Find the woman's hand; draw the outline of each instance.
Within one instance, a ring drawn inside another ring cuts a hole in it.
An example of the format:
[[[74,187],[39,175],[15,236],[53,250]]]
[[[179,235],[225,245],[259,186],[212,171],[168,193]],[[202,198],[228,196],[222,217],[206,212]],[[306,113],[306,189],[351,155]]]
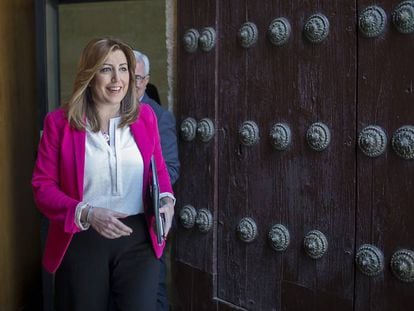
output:
[[[116,212],[109,209],[97,207],[93,207],[93,208],[89,213],[88,221],[93,228],[99,233],[103,236],[109,239],[115,239],[124,236],[128,236],[132,233],[132,229],[121,222],[118,218],[124,218],[128,216],[127,214]]]
[[[173,218],[174,214],[174,202],[172,198],[168,197],[165,197],[161,199],[161,204],[160,211],[164,216],[165,223],[164,228],[164,238],[166,238],[171,228]]]

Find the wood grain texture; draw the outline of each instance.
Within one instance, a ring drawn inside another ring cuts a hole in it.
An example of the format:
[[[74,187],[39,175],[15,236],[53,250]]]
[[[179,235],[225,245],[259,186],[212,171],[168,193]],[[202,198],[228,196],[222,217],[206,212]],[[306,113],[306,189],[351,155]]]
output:
[[[190,28],[195,28],[200,32],[203,27],[215,27],[215,1],[205,1],[197,3],[193,1],[179,1],[177,10],[179,23],[178,28],[178,60],[181,65],[178,67],[177,94],[178,101],[177,110],[177,123],[178,129],[185,118],[191,117],[199,121],[204,118],[210,118],[212,122],[216,120],[215,83],[215,60],[216,54],[215,49],[205,52],[199,49],[194,53],[189,53],[184,50],[182,40],[185,32]],[[181,160],[181,175],[176,185],[177,199],[178,197],[177,210],[190,203],[197,209],[206,208],[214,215],[216,211],[214,181],[216,170],[214,156],[216,152],[216,138],[212,139],[208,142],[203,142],[197,138],[189,142],[179,139],[179,152]],[[209,233],[200,233],[196,227],[189,230],[179,226],[176,242],[176,258],[181,261],[201,270],[212,273],[214,268],[213,263],[215,259],[215,250],[213,241],[215,236],[213,228]]]
[[[304,7],[299,0],[284,4],[274,1],[258,3],[246,1],[235,9],[229,1],[222,1],[219,19],[222,25],[223,53],[219,53],[219,78],[220,84],[219,105],[221,122],[229,134],[219,142],[219,175],[222,180],[219,188],[218,267],[218,297],[251,310],[282,310],[281,302],[283,298],[281,281],[285,280],[308,288],[316,293],[323,292],[339,299],[353,301],[353,259],[351,255],[354,241],[355,163],[354,143],[355,121],[355,74],[356,38],[345,29],[352,27],[354,20],[353,5],[311,1]],[[300,32],[307,18],[317,12],[325,14],[331,22],[331,32],[326,41],[317,45],[307,42]],[[329,240],[328,254],[318,260],[311,259],[303,252],[302,241],[307,232],[314,229],[322,231]],[[310,149],[305,139],[306,131],[311,124],[319,121],[324,123],[331,129],[332,141],[326,151],[316,152]],[[267,37],[267,29],[272,19],[282,16],[288,18],[292,26],[292,36],[287,45],[280,47],[272,46]],[[292,130],[292,145],[287,151],[279,152],[272,149],[268,136],[271,126],[277,122],[286,122]],[[281,222],[291,231],[291,246],[283,253],[276,253],[268,246],[267,234],[272,225]],[[259,125],[261,139],[258,145],[246,147],[239,143],[237,131],[242,121],[253,120]],[[237,239],[235,229],[240,219],[247,216],[252,217],[256,222],[259,234],[257,240],[247,245]],[[255,23],[259,31],[259,39],[256,45],[247,50],[242,48],[235,39],[239,28],[246,20]]]
[[[386,153],[375,159],[364,156],[357,147],[357,135],[366,125],[377,124],[386,130],[390,142],[392,133],[401,126],[413,123],[414,109],[412,35],[400,35],[388,21],[385,33],[380,38],[366,39],[357,32],[358,11],[373,3],[366,1],[248,1],[218,0],[214,12],[210,11],[211,5],[179,0],[179,29],[198,28],[207,24],[204,18],[215,19],[218,39],[215,57],[198,52],[187,55],[179,46],[179,83],[178,118],[204,116],[206,111],[214,111],[217,126],[216,147],[211,148],[198,142],[182,142],[180,151],[185,161],[179,192],[185,199],[184,205],[201,199],[208,203],[212,193],[216,224],[212,237],[202,236],[194,230],[178,229],[177,261],[186,264],[193,278],[197,269],[211,274],[211,295],[192,290],[191,309],[196,307],[195,301],[210,303],[216,300],[218,310],[339,310],[343,311],[388,310],[409,310],[414,285],[400,282],[391,273],[389,264],[392,253],[401,248],[412,249],[414,213],[410,207],[413,190],[413,169],[411,161],[401,159],[393,152],[388,142]],[[385,271],[378,277],[366,277],[357,270],[354,261],[357,248],[364,243],[374,244],[384,251]],[[308,17],[316,13],[324,14],[330,22],[330,34],[320,45],[308,42],[302,31]],[[315,122],[324,122],[331,131],[331,143],[325,151],[316,152],[309,147],[305,137],[309,126]],[[314,228],[324,233],[329,244],[327,253],[320,259],[310,259],[303,250],[303,237]],[[280,47],[273,46],[267,38],[267,29],[272,20],[278,17],[286,17],[292,25],[292,35],[287,44]],[[292,132],[292,145],[285,151],[275,151],[270,144],[269,131],[275,122],[283,122],[289,125]],[[276,222],[285,225],[290,231],[291,243],[285,252],[277,253],[269,247],[267,237],[268,231]],[[260,142],[248,148],[239,142],[238,131],[243,121],[256,121],[260,131]],[[250,243],[241,242],[235,233],[238,222],[245,217],[253,217],[258,229],[257,239]],[[255,23],[259,34],[258,42],[249,49],[242,48],[238,39],[239,28],[247,21]],[[396,2],[384,0],[377,3],[390,15]],[[198,96],[207,96],[215,105],[204,106],[205,99]],[[211,175],[211,163],[215,163],[215,174]],[[213,70],[217,80],[211,85]],[[196,98],[203,102],[201,106],[195,104]],[[205,16],[200,18],[200,4]],[[204,284],[207,274],[199,280]]]
[[[414,250],[414,211],[412,207],[414,188],[414,167],[412,161],[403,159],[396,155],[391,146],[392,135],[401,125],[414,125],[414,93],[413,89],[414,77],[414,50],[413,35],[403,35],[397,31],[389,20],[383,33],[379,38],[367,39],[360,35],[358,39],[358,132],[368,125],[373,124],[383,127],[388,137],[386,152],[377,158],[368,158],[359,151],[357,156],[358,176],[357,232],[356,247],[366,243],[375,245],[384,253],[385,265],[383,273],[376,277],[366,277],[360,273],[356,273],[356,310],[396,310],[400,311],[411,310],[414,290],[414,283],[403,283],[395,278],[390,269],[390,260],[394,252],[403,248]],[[377,3],[389,16],[397,2],[384,0]],[[358,8],[362,9],[372,4],[366,0],[358,2]]]

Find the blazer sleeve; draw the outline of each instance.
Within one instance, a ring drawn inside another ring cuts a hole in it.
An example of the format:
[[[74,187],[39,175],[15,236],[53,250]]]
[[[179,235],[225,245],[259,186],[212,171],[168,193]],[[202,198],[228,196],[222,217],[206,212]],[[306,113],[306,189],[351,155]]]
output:
[[[161,141],[162,153],[167,166],[171,182],[173,185],[177,180],[179,176],[180,164],[178,154],[177,140],[176,129],[176,124],[175,119],[171,112],[163,109],[163,111],[158,121],[158,125],[159,133]]]
[[[153,135],[153,144],[154,142],[153,152],[154,158],[156,162],[158,177],[159,181],[160,191],[162,193],[166,192],[173,193],[169,173],[162,153],[160,136],[159,132],[157,119],[153,110],[147,105],[148,117],[148,123],[151,124],[151,128],[149,130]]]
[[[44,130],[39,144],[37,157],[32,178],[32,185],[35,203],[40,211],[50,220],[63,226],[65,232],[70,233],[74,233],[80,231],[74,223],[76,207],[79,201],[70,196],[62,190],[61,185],[62,184],[59,167],[61,161],[60,156],[60,147],[62,143],[63,129],[62,123],[58,126],[60,120],[56,120],[56,113],[51,113],[46,116],[44,123]]]

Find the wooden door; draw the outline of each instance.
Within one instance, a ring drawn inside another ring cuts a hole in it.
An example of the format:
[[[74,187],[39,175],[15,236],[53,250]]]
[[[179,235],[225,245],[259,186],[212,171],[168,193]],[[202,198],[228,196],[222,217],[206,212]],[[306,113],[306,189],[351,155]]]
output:
[[[357,269],[355,292],[355,310],[411,310],[414,293],[414,213],[413,205],[414,181],[414,161],[403,158],[395,153],[392,140],[399,151],[405,150],[408,157],[414,157],[414,131],[410,128],[397,132],[400,127],[414,124],[414,57],[414,34],[402,34],[392,22],[392,15],[400,2],[383,0],[375,3],[377,7],[371,8],[379,20],[381,8],[385,14],[384,29],[376,36],[369,39],[359,34],[358,45],[358,86],[357,125],[359,134],[373,125],[382,130],[386,138],[383,151],[372,157],[366,155],[359,148],[357,158],[358,201],[357,205],[356,252],[364,245],[374,246],[378,249],[366,249],[366,254],[362,258],[368,259],[368,266],[361,270],[372,274],[367,276]],[[401,264],[402,271],[398,275],[406,276],[406,282],[399,280],[393,273],[391,267],[393,261],[394,269]],[[373,4],[369,1],[360,0],[357,7],[360,12]],[[408,10],[413,18],[414,3],[405,1],[404,10]],[[381,136],[375,133],[376,141],[373,149],[377,150],[376,146],[381,144]],[[404,251],[398,256],[391,258],[399,251]],[[405,138],[407,146],[401,147]],[[413,19],[411,19],[411,28],[413,28]],[[377,264],[382,261],[382,265]]]
[[[212,229],[207,233],[203,233],[195,229],[186,229],[179,225],[177,235],[176,243],[174,247],[176,261],[174,266],[176,278],[173,283],[175,308],[182,310],[212,310],[211,303],[212,297],[215,296],[213,287],[216,270],[215,266],[216,256],[216,230]],[[198,122],[206,117],[216,123],[217,117],[217,104],[216,87],[217,83],[216,66],[216,48],[212,48],[208,53],[198,48],[195,52],[189,53],[184,48],[184,44],[179,44],[178,49],[179,67],[178,65],[177,96],[179,103],[176,112],[178,126],[186,119],[191,118]],[[203,142],[197,136],[192,140],[185,140],[182,135],[180,140],[179,151],[181,162],[181,174],[175,189],[180,199],[180,208],[190,205],[198,210],[205,209],[214,214],[213,218],[216,219],[217,202],[216,187],[216,174],[217,135],[207,142]],[[194,29],[200,33],[204,27],[215,27],[216,13],[216,2],[211,0],[203,1],[188,1],[179,1],[177,9],[178,32],[181,39],[189,29]]]
[[[352,310],[353,288],[353,262],[355,198],[355,153],[354,146],[355,120],[355,46],[353,5],[328,1],[319,6],[318,1],[309,1],[305,7],[302,1],[264,1],[260,3],[246,1],[235,10],[231,1],[225,1],[220,8],[219,23],[221,45],[219,49],[219,109],[220,127],[225,135],[219,135],[218,184],[218,213],[217,294],[219,298],[249,310]],[[324,14],[332,24],[327,38],[318,44],[311,43],[301,33],[308,18],[315,13]],[[291,37],[285,45],[275,47],[268,38],[267,31],[273,19],[285,16],[291,26]],[[327,240],[327,252],[319,259],[310,258],[303,249],[304,237],[314,229],[324,234]],[[313,123],[324,123],[331,136],[330,143],[321,152],[311,149],[306,138],[307,132]],[[271,145],[270,132],[275,123],[283,123],[291,130],[291,145],[284,151],[275,150]],[[274,224],[281,224],[289,230],[290,243],[285,251],[277,252],[269,246],[268,234]],[[259,36],[256,44],[248,49],[242,47],[237,37],[240,28],[247,20],[257,26]],[[253,121],[258,125],[260,141],[249,147],[240,142],[239,129],[245,121]],[[239,240],[236,228],[244,217],[252,218],[257,227],[257,237],[250,244]]]
[[[408,57],[413,45],[403,43],[412,40],[412,35],[402,35],[386,26],[386,33],[375,39],[362,37],[358,30],[358,14],[368,3],[329,1],[260,1],[183,1],[179,2],[178,35],[182,39],[192,28],[202,33],[204,26],[212,27],[216,33],[216,42],[213,50],[203,51],[199,45],[195,52],[186,51],[185,44],[179,45],[177,117],[179,124],[191,117],[199,121],[206,117],[211,118],[215,128],[214,138],[207,141],[180,139],[180,156],[183,164],[181,177],[177,188],[179,225],[176,236],[173,286],[175,286],[174,310],[384,310],[405,308],[413,286],[396,280],[389,270],[390,257],[397,249],[413,249],[411,224],[414,213],[409,210],[409,197],[412,189],[411,162],[396,156],[388,142],[384,154],[377,158],[367,157],[358,147],[358,135],[366,125],[378,124],[392,132],[403,125],[412,124],[412,113],[402,115],[412,101],[413,58]],[[383,271],[379,275],[371,277],[364,275],[354,261],[362,244],[371,244],[386,252]],[[180,211],[193,205],[195,210],[208,209],[212,216],[212,228],[206,232],[200,232],[197,223],[189,229],[180,223]],[[291,35],[285,44],[276,47],[269,38],[268,29],[273,20],[281,17],[290,23]],[[312,42],[303,32],[311,16],[316,28],[329,24],[329,34],[318,43]],[[291,142],[285,150],[276,150],[270,134],[275,125],[291,133]],[[257,28],[258,40],[250,47],[242,47],[240,31],[243,25],[250,29]],[[270,233],[290,234],[284,251],[276,251],[271,245]],[[379,75],[380,67],[398,51],[403,59],[396,67],[390,63]],[[391,12],[394,5],[391,1],[384,1],[384,10]],[[401,84],[397,82],[398,69],[404,74]],[[398,183],[400,176],[405,176],[403,186]],[[385,225],[389,218],[393,223],[389,226]]]

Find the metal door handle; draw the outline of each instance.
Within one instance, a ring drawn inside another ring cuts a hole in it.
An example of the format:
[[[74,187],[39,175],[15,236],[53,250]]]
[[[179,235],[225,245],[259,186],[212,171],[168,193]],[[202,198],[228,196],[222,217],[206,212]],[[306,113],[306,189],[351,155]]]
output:
[[[257,236],[257,227],[255,222],[252,218],[248,217],[244,217],[246,218],[241,219],[238,225],[236,230],[238,236],[241,241],[248,243],[254,241]]]
[[[280,224],[277,224],[273,225],[268,234],[268,239],[271,246],[274,250],[278,251],[282,251],[286,250],[290,242],[290,235],[288,230],[284,225]]]
[[[376,37],[380,36],[383,32],[385,28],[387,17],[385,11],[381,7],[373,5],[366,8],[361,11],[359,15],[358,22],[359,30],[365,37],[370,38]]]
[[[408,1],[403,1],[396,6],[392,13],[392,20],[394,25],[399,32],[405,34],[409,34],[414,32],[414,1],[410,0],[406,0]]]
[[[310,42],[315,43],[321,43],[328,35],[330,26],[328,18],[325,15],[321,14],[315,14],[311,16],[310,16],[307,20],[304,27],[304,34],[305,36]]]
[[[189,229],[193,227],[195,223],[196,215],[197,213],[195,209],[192,205],[186,205],[180,209],[179,212],[179,219],[181,224],[184,228]]]
[[[303,241],[303,244],[306,254],[310,257],[314,259],[318,259],[322,257],[326,252],[328,248],[328,242],[326,237],[321,231],[317,230],[313,230],[309,232],[308,232]]]
[[[383,271],[384,265],[384,257],[382,252],[376,246],[368,244],[363,244],[365,245],[361,245],[357,251],[355,259],[357,266],[362,273],[369,276],[375,276],[379,274]]]

